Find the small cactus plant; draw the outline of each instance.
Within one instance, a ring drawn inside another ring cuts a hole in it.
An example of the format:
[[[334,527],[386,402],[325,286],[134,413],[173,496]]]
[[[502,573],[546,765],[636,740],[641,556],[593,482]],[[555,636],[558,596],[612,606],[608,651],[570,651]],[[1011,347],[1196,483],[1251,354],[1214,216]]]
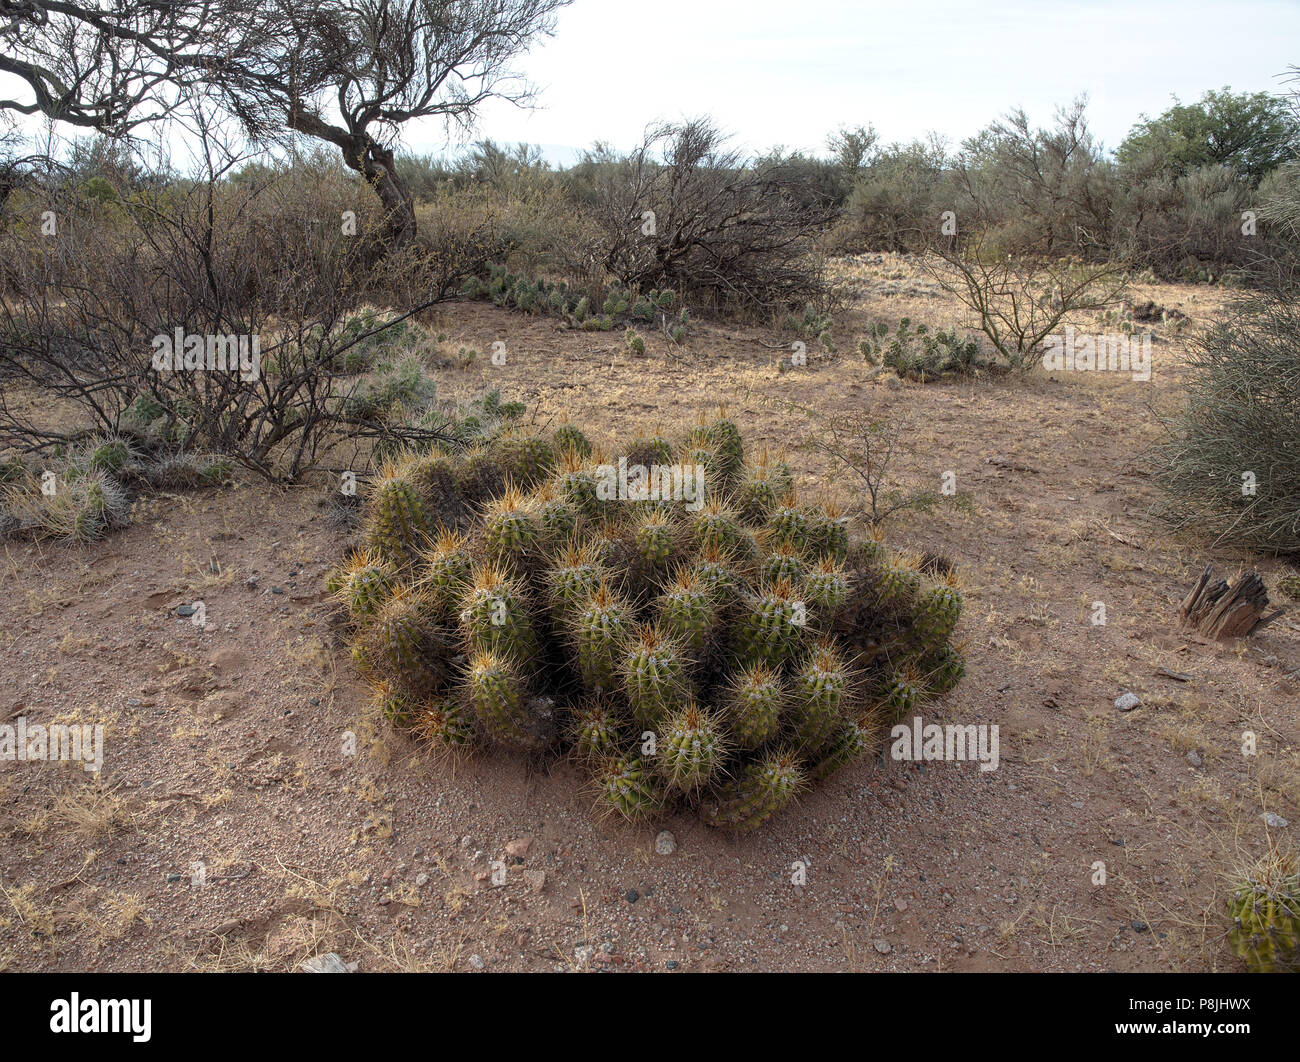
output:
[[[368,522],[370,548],[382,558],[400,569],[414,566],[433,529],[428,512],[413,483],[393,470],[376,485],[371,502],[371,512]]]
[[[705,786],[721,774],[727,751],[725,732],[714,714],[702,709],[689,699],[683,707],[671,714],[663,723],[657,742],[656,765],[669,790],[689,793]]]
[[[566,423],[557,428],[553,435],[553,440],[557,451],[561,453],[568,451],[574,453],[581,458],[589,458],[592,453],[592,445],[588,438],[577,426],[570,423]]]
[[[1227,906],[1231,924],[1229,943],[1251,972],[1300,972],[1300,878],[1295,857],[1271,850],[1262,860],[1244,874],[1228,896]]]
[[[653,727],[665,717],[687,692],[687,660],[680,644],[653,625],[645,625],[636,631],[621,661],[621,672],[623,688],[634,717],[641,726]]]
[[[787,750],[775,752],[746,766],[739,777],[722,787],[715,802],[706,808],[705,821],[712,825],[739,832],[746,832],[755,829],[789,804],[806,785],[806,774],[795,755]]]

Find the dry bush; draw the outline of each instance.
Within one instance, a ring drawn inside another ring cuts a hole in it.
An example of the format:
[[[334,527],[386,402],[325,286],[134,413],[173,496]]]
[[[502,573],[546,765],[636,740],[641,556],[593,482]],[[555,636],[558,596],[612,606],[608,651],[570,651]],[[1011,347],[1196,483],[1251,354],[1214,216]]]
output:
[[[341,370],[348,350],[424,308],[451,296],[467,269],[480,263],[471,250],[449,243],[377,258],[361,210],[352,236],[342,215],[366,200],[349,181],[321,179],[309,169],[230,178],[234,159],[209,149],[204,170],[196,178],[145,191],[122,189],[114,196],[90,200],[76,188],[57,189],[41,206],[58,217],[57,234],[41,236],[37,223],[10,224],[0,236],[0,271],[7,296],[0,310],[0,373],[26,382],[41,399],[33,410],[0,395],[0,443],[27,451],[52,449],[85,432],[117,433],[144,404],[174,445],[222,453],[268,477],[293,481],[315,465],[339,438],[388,437],[398,429],[359,412],[349,400],[361,382]],[[154,362],[161,340],[178,332],[205,338],[203,357],[245,336],[245,371],[169,371]],[[343,327],[351,310],[376,296],[399,306],[399,312],[360,335]],[[409,431],[423,440],[442,438],[436,424]],[[254,341],[260,348],[260,367],[251,365]]]
[[[823,298],[827,288],[813,243],[833,214],[828,205],[809,205],[799,170],[775,159],[750,165],[737,151],[727,148],[725,136],[706,118],[650,127],[639,147],[625,157],[602,147],[589,154],[574,175],[575,193],[589,204],[598,232],[600,265],[624,285],[639,290],[670,288],[709,306],[744,310],[800,307]]]
[[[1154,472],[1169,498],[1161,511],[1178,526],[1214,535],[1218,539],[1276,553],[1300,550],[1300,367],[1295,354],[1300,345],[1300,313],[1293,293],[1277,292],[1241,302],[1230,316],[1197,340],[1192,349],[1185,407],[1166,423],[1171,435],[1155,454]]]

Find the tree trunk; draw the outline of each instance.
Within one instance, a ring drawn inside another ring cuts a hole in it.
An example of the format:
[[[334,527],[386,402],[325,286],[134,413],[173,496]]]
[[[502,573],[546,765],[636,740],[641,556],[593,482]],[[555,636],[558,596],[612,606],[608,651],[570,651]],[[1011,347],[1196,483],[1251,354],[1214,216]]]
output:
[[[392,249],[405,248],[414,242],[417,230],[413,198],[409,190],[397,175],[392,150],[386,149],[371,141],[363,168],[353,167],[363,174],[380,199],[385,209],[385,243]]]
[[[413,243],[417,232],[413,196],[397,174],[392,150],[375,141],[366,131],[352,132],[329,124],[308,111],[296,110],[290,114],[288,125],[294,130],[331,143],[340,149],[346,165],[364,177],[385,208],[383,242],[388,251],[403,249]]]

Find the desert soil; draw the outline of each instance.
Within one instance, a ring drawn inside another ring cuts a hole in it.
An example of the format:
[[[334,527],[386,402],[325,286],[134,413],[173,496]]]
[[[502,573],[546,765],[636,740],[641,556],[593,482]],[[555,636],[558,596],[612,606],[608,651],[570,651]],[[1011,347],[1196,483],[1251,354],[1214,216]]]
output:
[[[1289,614],[1247,642],[1216,644],[1177,629],[1177,604],[1207,560],[1230,574],[1257,563],[1271,590],[1288,566],[1173,537],[1149,515],[1157,497],[1145,452],[1182,391],[1185,337],[1220,311],[1227,295],[1209,287],[1153,285],[1137,294],[1189,315],[1179,337],[1157,325],[1152,382],[1094,372],[921,384],[873,379],[854,346],[870,320],[962,324],[962,317],[902,260],[874,255],[841,266],[855,296],[834,327],[841,353],[781,372],[791,337],[777,330],[701,324],[680,350],[654,334],[643,358],[629,356],[618,333],[579,333],[480,304],[450,304],[429,322],[452,348],[506,342],[507,359],[439,370],[441,395],[466,399],[491,386],[552,416],[600,426],[599,443],[726,405],[756,441],[787,451],[803,485],[854,488],[815,443],[819,423],[782,406],[792,400],[822,414],[872,405],[908,425],[895,479],[935,491],[953,471],[957,495],[889,523],[889,541],[954,559],[966,581],[967,678],[951,695],[920,710],[926,721],[999,725],[1001,764],[896,762],[883,756],[842,771],[755,835],[728,837],[681,815],[632,826],[598,821],[573,767],[490,756],[438,761],[377,718],[343,648],[321,580],[350,541],[328,518],[327,485],[272,491],[250,478],[216,491],[142,496],[128,529],[89,547],[9,542],[0,565],[0,721],[104,723],[105,764],[97,777],[75,764],[0,763],[0,968],[15,970],[287,970],[331,950],[361,970],[1237,970],[1225,941],[1224,874],[1264,850],[1270,833],[1290,847],[1300,826],[1300,624]],[[207,627],[177,615],[178,605],[203,601]],[[677,850],[658,855],[656,835],[672,832]],[[1128,691],[1143,703],[1124,713],[1113,702]],[[1256,734],[1257,754],[1242,755],[1244,731]],[[1269,828],[1265,812],[1292,824]]]

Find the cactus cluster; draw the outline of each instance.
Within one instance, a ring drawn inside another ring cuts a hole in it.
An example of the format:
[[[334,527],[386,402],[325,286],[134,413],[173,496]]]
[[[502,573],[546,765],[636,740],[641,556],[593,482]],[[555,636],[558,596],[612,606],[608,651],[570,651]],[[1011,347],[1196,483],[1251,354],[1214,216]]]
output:
[[[691,320],[690,312],[684,307],[676,308],[674,291],[653,289],[641,295],[614,281],[597,295],[561,282],[513,273],[503,264],[491,264],[486,277],[469,277],[459,293],[466,298],[491,300],[496,306],[535,315],[547,315],[563,318],[572,326],[587,331],[612,331],[620,320],[662,325],[663,331],[677,344],[684,342]],[[644,340],[629,326],[625,334],[630,352],[638,356],[645,353]]]
[[[708,824],[739,831],[756,827],[790,804],[801,791],[876,749],[886,724],[958,683],[966,664],[951,639],[962,609],[962,591],[952,577],[931,585],[920,560],[850,536],[840,510],[799,499],[790,467],[773,455],[749,451],[735,422],[723,417],[698,423],[680,438],[641,437],[606,455],[595,450],[579,426],[565,423],[548,436],[529,436],[513,428],[460,455],[407,454],[391,461],[369,488],[363,548],[328,576],[327,587],[345,607],[353,632],[353,659],[375,684],[383,715],[444,751],[496,746],[526,752],[568,752],[590,773],[592,794],[601,808],[629,818],[681,806],[695,807]],[[622,457],[629,466],[705,465],[703,494],[684,489],[682,497],[609,496],[610,471]]]
[[[1226,900],[1231,925],[1229,943],[1251,972],[1300,972],[1300,875],[1295,857],[1272,850],[1259,863],[1243,874]]]

